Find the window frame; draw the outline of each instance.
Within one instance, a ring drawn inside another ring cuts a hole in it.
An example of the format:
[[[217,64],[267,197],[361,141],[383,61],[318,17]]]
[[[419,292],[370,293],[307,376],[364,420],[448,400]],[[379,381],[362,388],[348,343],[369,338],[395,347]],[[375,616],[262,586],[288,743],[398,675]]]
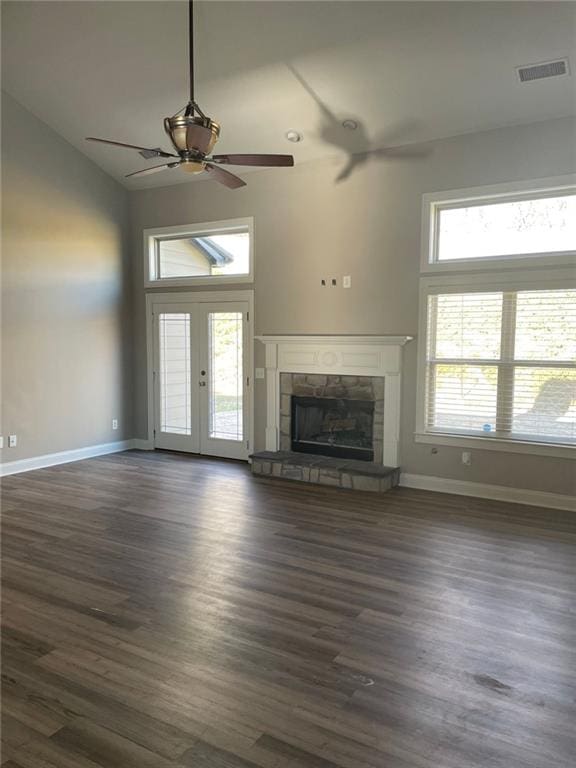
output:
[[[161,289],[172,287],[190,287],[197,286],[252,283],[254,279],[254,221],[253,217],[240,218],[157,228],[151,228],[143,230],[144,276],[144,286],[148,289],[156,288]],[[249,235],[249,270],[247,274],[235,275],[209,275],[163,278],[158,276],[159,240],[166,239],[182,239],[188,237],[218,235],[237,232],[247,230]]]
[[[535,440],[507,436],[485,435],[475,435],[464,432],[456,432],[429,430],[426,425],[428,308],[428,296],[433,295],[455,293],[479,293],[495,291],[549,290],[576,289],[576,269],[560,268],[546,271],[539,269],[487,273],[473,277],[460,274],[421,277],[420,284],[419,342],[418,349],[417,396],[415,441],[419,443],[491,450],[552,456],[572,459],[576,454],[576,446],[551,441]]]
[[[493,203],[540,199],[564,193],[576,194],[576,174],[568,174],[563,176],[549,177],[535,180],[500,184],[471,188],[451,190],[424,194],[422,202],[421,247],[421,273],[489,271],[497,267],[517,269],[538,266],[570,266],[576,256],[576,250],[563,252],[553,251],[542,253],[502,255],[440,261],[438,255],[439,214],[442,210]]]

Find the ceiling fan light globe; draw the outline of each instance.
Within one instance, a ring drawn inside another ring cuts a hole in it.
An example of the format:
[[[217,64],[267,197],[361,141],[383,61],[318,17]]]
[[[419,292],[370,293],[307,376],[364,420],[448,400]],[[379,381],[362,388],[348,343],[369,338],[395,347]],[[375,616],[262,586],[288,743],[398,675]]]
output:
[[[186,172],[192,174],[197,174],[203,172],[205,169],[205,163],[194,160],[182,160],[179,165],[180,168]]]
[[[220,125],[209,118],[204,118],[186,115],[180,115],[170,118],[165,118],[164,123],[165,130],[171,140],[173,145],[178,152],[198,152],[202,154],[209,154],[217,142],[220,131]]]

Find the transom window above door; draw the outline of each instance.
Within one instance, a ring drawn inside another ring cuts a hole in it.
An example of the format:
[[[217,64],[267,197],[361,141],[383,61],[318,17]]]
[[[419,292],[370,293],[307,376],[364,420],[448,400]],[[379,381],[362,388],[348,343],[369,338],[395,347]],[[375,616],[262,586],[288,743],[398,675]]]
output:
[[[147,287],[160,286],[185,286],[204,284],[249,282],[253,279],[253,219],[247,218],[215,222],[144,230],[145,282]]]

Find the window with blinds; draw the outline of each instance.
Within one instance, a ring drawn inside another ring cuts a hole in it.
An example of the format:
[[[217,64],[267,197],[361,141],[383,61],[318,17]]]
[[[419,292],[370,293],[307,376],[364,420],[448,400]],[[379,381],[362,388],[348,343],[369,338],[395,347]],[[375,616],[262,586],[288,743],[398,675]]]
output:
[[[427,313],[425,427],[427,432],[481,436],[571,445],[576,443],[576,289],[557,290],[493,290],[489,292],[433,293],[428,295]]]

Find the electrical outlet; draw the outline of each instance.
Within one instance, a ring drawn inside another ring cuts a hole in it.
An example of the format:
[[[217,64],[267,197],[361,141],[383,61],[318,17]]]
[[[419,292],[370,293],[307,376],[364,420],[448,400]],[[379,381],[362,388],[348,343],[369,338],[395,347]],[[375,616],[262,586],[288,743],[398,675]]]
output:
[[[9,438],[8,443],[8,447],[12,448],[17,446],[17,435],[10,435]]]
[[[347,275],[342,277],[342,287],[346,289],[351,288],[351,275]]]
[[[117,430],[118,428],[118,420],[116,419],[112,419],[112,428],[113,430]]]
[[[465,466],[470,466],[472,462],[472,456],[470,451],[464,451],[461,456],[462,464],[467,465]]]

